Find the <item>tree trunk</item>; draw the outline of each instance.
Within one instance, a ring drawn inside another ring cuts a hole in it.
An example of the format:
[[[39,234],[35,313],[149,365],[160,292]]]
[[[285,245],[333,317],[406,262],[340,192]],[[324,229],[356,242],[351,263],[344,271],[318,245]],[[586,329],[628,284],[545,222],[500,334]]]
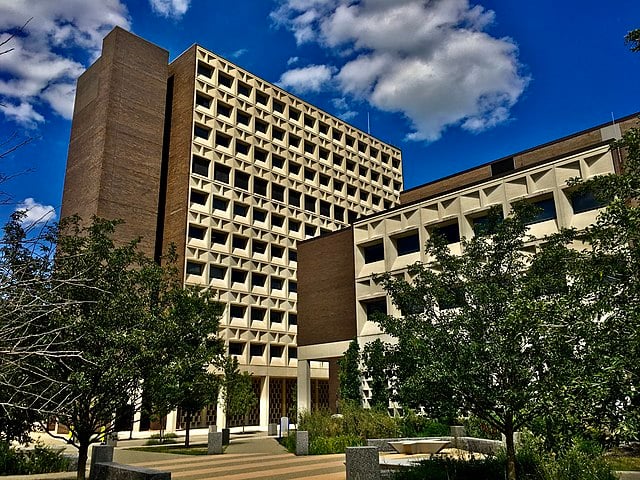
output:
[[[186,421],[185,442],[185,447],[189,449],[189,440],[190,426],[192,414],[190,411],[187,411],[186,417]]]
[[[90,443],[84,439],[78,439],[79,443],[78,448],[78,455],[77,476],[77,480],[85,480],[86,468],[87,465],[88,451]]]
[[[505,431],[504,431],[506,447],[507,465],[507,480],[517,480],[516,465],[516,457],[514,441],[514,435],[513,420],[508,418],[505,422]]]

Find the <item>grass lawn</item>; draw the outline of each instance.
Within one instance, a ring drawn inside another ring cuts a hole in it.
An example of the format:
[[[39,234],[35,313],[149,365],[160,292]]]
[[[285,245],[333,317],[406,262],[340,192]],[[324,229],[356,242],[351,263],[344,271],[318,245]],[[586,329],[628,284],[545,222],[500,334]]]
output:
[[[611,465],[614,470],[621,471],[640,471],[640,457],[624,456],[605,456],[606,461]]]
[[[182,445],[167,445],[165,446],[152,446],[132,447],[127,450],[144,451],[154,453],[165,453],[187,455],[207,455],[208,447],[192,447],[186,448]]]

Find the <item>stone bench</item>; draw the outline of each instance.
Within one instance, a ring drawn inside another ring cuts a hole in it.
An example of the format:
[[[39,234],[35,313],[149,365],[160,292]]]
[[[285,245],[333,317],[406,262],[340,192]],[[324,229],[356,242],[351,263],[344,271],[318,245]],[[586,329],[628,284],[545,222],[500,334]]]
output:
[[[114,447],[107,445],[95,445],[92,450],[89,480],[171,480],[171,472],[161,471],[140,467],[121,464],[113,462],[113,455]]]
[[[447,440],[431,439],[429,440],[406,441],[388,442],[398,453],[411,455],[416,454],[437,454],[451,443]]]

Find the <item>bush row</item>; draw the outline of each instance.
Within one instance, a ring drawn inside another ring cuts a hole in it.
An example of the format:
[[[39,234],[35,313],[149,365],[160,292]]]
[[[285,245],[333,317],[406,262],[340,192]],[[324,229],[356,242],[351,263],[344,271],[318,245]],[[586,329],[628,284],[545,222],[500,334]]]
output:
[[[0,472],[5,475],[19,475],[38,474],[54,472],[68,471],[71,463],[70,459],[64,456],[61,450],[56,450],[36,444],[32,450],[18,450],[12,447],[6,442],[0,441]]]

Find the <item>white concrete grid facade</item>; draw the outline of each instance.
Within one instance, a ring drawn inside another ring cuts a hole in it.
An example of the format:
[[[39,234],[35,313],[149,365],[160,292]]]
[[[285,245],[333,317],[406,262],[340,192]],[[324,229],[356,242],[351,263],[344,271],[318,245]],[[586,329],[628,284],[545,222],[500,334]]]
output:
[[[260,394],[260,426],[267,426],[269,414],[269,377],[297,378],[296,242],[345,227],[359,216],[371,214],[397,205],[402,187],[401,153],[398,149],[381,142],[202,48],[198,48],[193,113],[189,204],[185,258],[185,283],[213,288],[225,307],[220,331],[230,354],[237,356],[242,368],[263,379]],[[328,378],[325,362],[312,362],[311,378]]]
[[[538,204],[544,209],[538,221],[530,226],[530,233],[537,238],[558,232],[562,228],[574,227],[580,230],[593,223],[600,209],[593,203],[578,204],[569,194],[568,179],[575,178],[587,179],[598,175],[614,173],[614,160],[608,144],[517,172],[470,187],[423,201],[354,223],[354,240],[356,291],[356,311],[358,340],[361,348],[378,337],[388,342],[394,340],[382,334],[377,325],[367,319],[367,306],[381,303],[390,315],[401,315],[373,278],[376,273],[390,272],[396,275],[407,275],[407,267],[417,261],[428,263],[431,259],[426,256],[424,246],[434,228],[447,227],[446,235],[450,236],[449,248],[455,253],[461,253],[460,238],[474,236],[474,222],[480,221],[492,206],[501,206],[504,217],[508,215],[514,202],[523,199]],[[370,398],[371,393],[366,379],[363,383],[364,398]]]

